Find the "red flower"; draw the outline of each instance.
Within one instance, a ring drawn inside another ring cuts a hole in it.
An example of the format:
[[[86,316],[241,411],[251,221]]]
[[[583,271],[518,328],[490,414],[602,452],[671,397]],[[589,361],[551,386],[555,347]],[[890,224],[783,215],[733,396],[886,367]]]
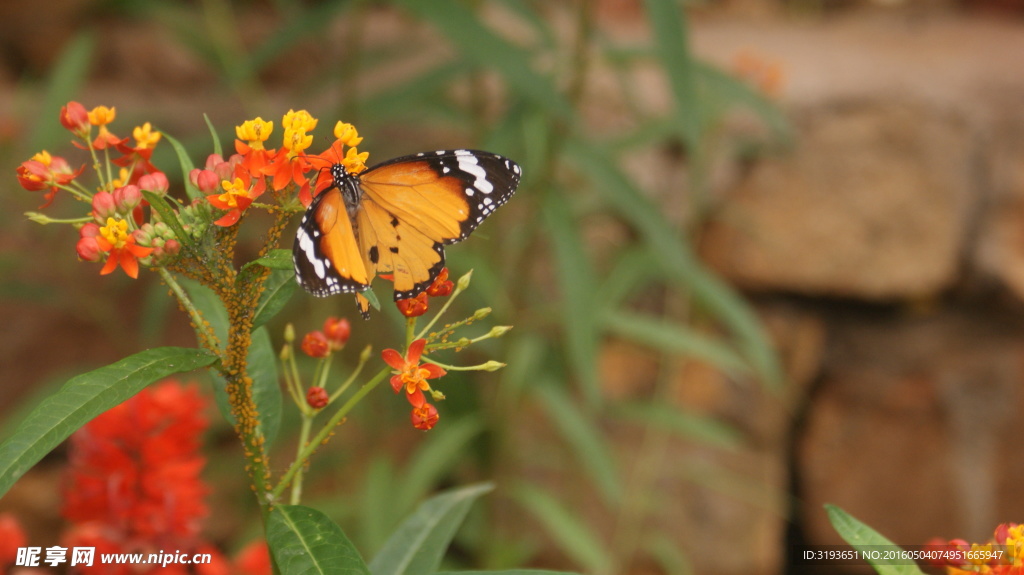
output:
[[[349,321],[345,318],[328,317],[323,326],[323,332],[329,342],[332,349],[337,350],[342,349],[349,339],[351,331],[351,327]]]
[[[97,247],[103,252],[110,252],[104,266],[100,272],[102,276],[110,273],[120,266],[129,277],[137,280],[138,274],[138,258],[149,256],[153,252],[153,248],[137,245],[135,232],[128,233],[128,224],[126,220],[121,219],[107,218],[107,225],[98,229],[98,234],[94,238]],[[79,248],[79,255],[83,256],[83,250]],[[84,253],[89,254],[87,249]]]
[[[429,430],[436,424],[439,419],[439,415],[435,407],[429,403],[425,403],[418,407],[414,407],[411,413],[411,418],[414,428],[422,430]]]
[[[0,572],[3,568],[16,560],[18,548],[27,546],[26,537],[17,519],[11,514],[5,513],[0,516]]]
[[[419,339],[411,343],[404,359],[395,349],[385,349],[382,353],[383,361],[399,372],[390,379],[393,390],[397,393],[404,388],[409,402],[415,407],[421,407],[427,403],[423,392],[431,389],[427,379],[435,379],[445,375],[446,371],[435,364],[427,363],[421,365],[419,361],[426,344],[426,339]]]
[[[209,490],[199,477],[206,460],[199,454],[200,441],[207,424],[202,414],[207,405],[197,386],[167,381],[148,388],[87,424],[70,438],[70,466],[64,489],[63,516],[79,526],[97,525],[104,538],[128,549],[143,542],[168,548],[189,543],[198,535],[201,521],[209,513],[204,499]]]
[[[230,181],[224,180],[221,185],[225,193],[208,195],[207,199],[214,206],[218,208],[228,210],[227,214],[214,222],[216,225],[227,227],[235,224],[254,199],[262,195],[265,190],[265,179],[261,176],[257,176],[254,180],[244,165],[240,164],[235,169],[234,179]]]
[[[267,164],[260,169],[260,173],[272,177],[272,186],[275,191],[280,191],[292,182],[308,190],[309,183],[304,174],[311,169],[311,165],[305,154],[292,156],[287,149],[281,148],[273,157],[269,159]]]
[[[314,409],[320,409],[326,406],[329,401],[329,396],[324,388],[317,386],[313,386],[308,389],[306,396],[307,404]]]
[[[271,575],[272,569],[268,547],[264,541],[254,541],[241,550],[236,556],[233,562],[238,573],[249,575]]]
[[[28,191],[36,191],[49,190],[44,196],[44,202],[39,209],[45,208],[51,204],[59,188],[67,185],[75,179],[85,169],[84,165],[76,171],[72,171],[66,160],[58,156],[51,156],[48,152],[44,151],[35,155],[29,160],[22,163],[16,170],[20,185]]]
[[[306,334],[304,337],[300,347],[304,353],[313,358],[324,358],[330,355],[331,349],[330,343],[324,333],[320,331],[314,331]]]
[[[86,139],[91,128],[87,111],[82,104],[72,101],[61,108],[59,119],[61,124],[67,129],[75,135],[81,138]]]
[[[427,311],[429,306],[428,301],[427,292],[422,292],[415,297],[394,302],[402,315],[408,318],[417,317],[423,315]]]
[[[91,222],[86,224],[79,230],[80,234],[80,239],[76,245],[76,250],[79,257],[82,261],[97,262],[102,258],[103,251],[100,248],[96,238],[100,233],[100,225]]]
[[[426,293],[432,297],[444,297],[450,295],[454,288],[454,283],[448,279],[449,275],[448,268],[444,267],[435,279],[433,283],[427,288]]]

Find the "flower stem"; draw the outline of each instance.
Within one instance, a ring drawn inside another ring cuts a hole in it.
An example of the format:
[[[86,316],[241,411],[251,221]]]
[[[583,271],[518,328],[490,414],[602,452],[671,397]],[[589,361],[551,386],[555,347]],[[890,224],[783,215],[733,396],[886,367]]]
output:
[[[298,444],[298,451],[301,452],[307,445],[312,425],[313,418],[316,414],[303,412],[299,439]],[[303,466],[300,466],[296,472],[292,487],[290,501],[290,505],[296,505],[300,503],[302,494],[303,474]]]
[[[216,354],[221,355],[217,339],[206,322],[185,291],[170,272],[165,267],[157,267],[156,270],[163,280],[170,288],[175,295],[179,302],[189,315],[198,339],[201,346]]]
[[[297,455],[295,460],[270,493],[270,500],[276,500],[297,475],[317,448],[329,438],[336,426],[340,424],[355,405],[390,374],[390,368],[384,368],[358,390],[331,418],[316,436],[303,447]]]

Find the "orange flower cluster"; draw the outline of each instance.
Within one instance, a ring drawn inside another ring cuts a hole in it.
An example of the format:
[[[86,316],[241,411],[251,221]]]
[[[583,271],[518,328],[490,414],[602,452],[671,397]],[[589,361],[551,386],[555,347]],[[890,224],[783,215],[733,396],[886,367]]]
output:
[[[996,528],[992,540],[984,544],[970,543],[962,539],[944,540],[936,539],[928,543],[928,547],[939,550],[957,552],[942,554],[948,558],[932,563],[937,566],[945,567],[947,575],[1024,575],[1024,525],[1013,523],[1003,523]]]
[[[66,159],[43,150],[17,167],[17,178],[23,189],[44,194],[40,210],[49,207],[61,191],[91,206],[88,217],[59,221],[32,212],[28,217],[42,223],[71,223],[80,231],[76,251],[81,260],[102,263],[101,274],[108,274],[119,268],[132,278],[137,278],[139,266],[164,266],[174,262],[189,238],[176,237],[182,232],[199,239],[210,224],[226,228],[237,224],[250,206],[270,188],[281,207],[293,201],[295,191],[300,202],[308,207],[314,194],[331,185],[331,178],[320,178],[315,191],[306,173],[339,162],[352,174],[363,172],[368,154],[359,152],[356,147],[362,140],[354,126],[338,121],[334,131],[336,140],[322,155],[307,155],[317,120],[304,110],[290,110],[283,118],[284,135],[280,149],[269,149],[265,144],[273,133],[274,123],[255,118],[236,127],[235,153],[226,159],[214,154],[209,156],[204,167],[192,170],[187,176],[194,190],[200,191],[188,205],[167,196],[170,185],[167,176],[151,163],[152,152],[164,137],[148,123],[133,128],[131,137],[121,137],[111,130],[117,114],[113,107],[98,106],[89,111],[79,102],[70,102],[60,110],[59,121],[74,137],[73,145],[90,153],[99,185],[85,185],[81,180],[86,164],[74,170]],[[142,192],[147,191],[166,199],[176,222],[163,221],[169,213],[150,210]]]

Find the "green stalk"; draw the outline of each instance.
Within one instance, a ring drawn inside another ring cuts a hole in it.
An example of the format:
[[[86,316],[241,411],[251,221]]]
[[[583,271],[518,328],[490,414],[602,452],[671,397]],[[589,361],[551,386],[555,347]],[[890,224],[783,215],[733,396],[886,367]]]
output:
[[[352,408],[380,383],[391,371],[390,367],[383,369],[357,391],[331,418],[321,430],[297,455],[295,460],[276,485],[269,493],[271,501],[276,500],[293,479],[300,471],[318,447],[330,437],[335,427],[341,423]]]

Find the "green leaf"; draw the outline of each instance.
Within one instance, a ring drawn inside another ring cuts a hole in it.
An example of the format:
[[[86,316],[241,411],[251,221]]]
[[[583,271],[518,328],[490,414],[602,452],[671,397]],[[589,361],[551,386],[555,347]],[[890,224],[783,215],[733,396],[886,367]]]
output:
[[[731,330],[743,355],[770,389],[778,390],[782,387],[783,375],[775,353],[754,312],[736,292],[700,264],[690,247],[665,219],[659,211],[616,166],[613,160],[593,146],[570,139],[565,144],[569,157],[577,166],[580,172],[590,178],[604,199],[639,232],[644,241],[661,264],[663,273],[671,280],[690,293]]]
[[[370,572],[374,575],[416,575],[433,573],[438,567],[450,543],[472,504],[480,495],[493,489],[492,484],[477,484],[445,492],[426,501],[400,525],[370,563]]]
[[[687,411],[682,408],[662,403],[646,403],[634,402],[617,405],[614,411],[615,415],[639,424],[653,426],[676,434],[686,439],[717,447],[734,450],[743,445],[741,433],[734,427],[712,417]]]
[[[75,97],[89,72],[95,46],[95,33],[91,31],[83,31],[76,35],[65,47],[48,75],[49,81],[41,108],[36,112],[48,121],[36,122],[30,138],[29,150],[51,149],[67,142],[61,141],[69,134],[55,121],[59,109]]]
[[[561,293],[562,323],[564,327],[568,357],[589,407],[593,408],[600,403],[602,395],[597,363],[599,335],[594,320],[594,287],[597,283],[573,215],[564,195],[556,192],[547,194],[543,213],[552,242],[557,263],[555,267]]]
[[[470,442],[484,430],[484,422],[480,416],[465,416],[447,426],[444,433],[430,435],[406,466],[398,492],[390,496],[398,501],[399,508],[404,513],[411,509],[413,504],[424,496],[432,486],[438,484],[440,479],[460,461],[464,460],[464,455]]]
[[[314,509],[297,505],[279,505],[272,508],[267,524],[267,543],[279,572],[285,575],[337,574],[342,575],[369,575],[369,570],[356,549],[341,529],[329,517]]]
[[[695,152],[700,145],[702,128],[701,128],[693,59],[689,49],[688,29],[685,12],[681,9],[677,0],[645,0],[649,23],[654,36],[656,53],[668,78],[676,103],[676,111],[687,146],[691,152]]]
[[[182,172],[186,192],[190,200],[201,199],[203,195],[198,188],[191,183],[189,176],[190,172],[194,169],[194,165],[185,148],[180,142],[170,136],[165,132],[163,132],[163,138],[170,143],[178,158]]]
[[[222,145],[215,127],[207,114],[203,113],[204,120],[207,125],[211,135],[213,151],[217,156],[223,157],[223,152]],[[190,181],[187,176],[189,174],[186,174],[186,181]]]
[[[273,269],[265,281],[264,290],[256,307],[253,322],[253,328],[262,326],[276,315],[289,301],[298,286],[293,269],[283,270]]]
[[[176,212],[171,206],[165,197],[147,190],[140,191],[144,197],[149,203],[152,209],[158,213],[161,219],[173,232],[183,245],[191,249],[195,249],[195,240],[191,235],[185,232]]]
[[[260,265],[273,270],[285,270],[294,271],[294,265],[291,250],[285,249],[273,249],[268,255],[253,261],[247,263],[242,266],[243,270],[253,265]]]
[[[525,483],[520,483],[513,491],[514,498],[532,515],[540,522],[562,551],[584,567],[584,571],[592,573],[605,573],[614,562],[607,547],[602,543],[595,532],[586,524],[579,514],[575,514],[566,509],[561,501],[545,491]]]
[[[548,78],[534,71],[531,56],[527,51],[505,40],[488,29],[467,6],[454,0],[433,0],[429,3],[418,0],[400,0],[399,4],[435,26],[443,37],[455,44],[462,56],[472,59],[478,66],[498,72],[512,90],[541,107],[551,115],[568,119],[574,118],[574,109]]]
[[[613,332],[631,341],[668,353],[681,355],[708,362],[733,375],[747,374],[750,370],[744,358],[736,353],[730,345],[716,340],[686,326],[638,314],[609,311],[603,315],[604,324]]]
[[[612,507],[617,506],[622,498],[622,489],[617,471],[619,467],[614,460],[600,431],[594,423],[585,416],[555,384],[539,386],[539,393],[550,420],[558,429],[571,447],[574,455],[578,458],[601,493],[606,504]]]
[[[110,365],[72,378],[59,391],[42,402],[18,427],[14,434],[0,445],[0,497],[6,492],[18,478],[50,451],[91,419],[126,400],[151,383],[178,373],[188,372],[212,364],[217,357],[205,351],[186,348],[162,347],[141,352]]]
[[[832,525],[845,541],[859,550],[870,549],[877,546],[884,546],[891,550],[899,549],[892,542],[865,524],[861,522],[835,505],[826,504],[825,507]],[[898,559],[893,561],[878,559],[866,559],[880,575],[924,575],[917,565]]]
[[[280,425],[282,414],[282,395],[277,368],[277,357],[267,328],[259,328],[252,332],[251,343],[247,357],[247,373],[252,380],[253,399],[258,411],[258,426],[268,447],[272,444]],[[226,389],[226,382],[222,375],[216,372],[210,372],[214,382],[215,398],[222,413],[230,424],[234,422]]]

